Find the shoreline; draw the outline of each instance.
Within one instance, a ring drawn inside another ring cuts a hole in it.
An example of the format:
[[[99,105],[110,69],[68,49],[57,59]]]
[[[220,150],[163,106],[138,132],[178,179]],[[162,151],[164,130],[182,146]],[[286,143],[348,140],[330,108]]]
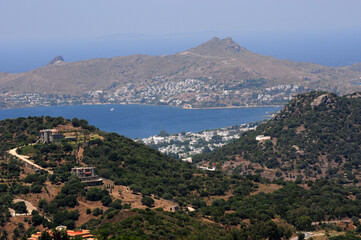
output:
[[[249,108],[266,107],[281,107],[285,105],[277,105],[271,104],[273,105],[256,105],[240,106],[234,106],[218,107],[202,108],[183,108],[181,109],[198,110],[207,110],[224,109],[228,109],[245,108]]]
[[[234,106],[214,107],[201,107],[193,108],[176,106],[168,105],[151,104],[135,103],[96,103],[88,104],[90,103],[86,103],[84,104],[69,104],[49,105],[29,106],[27,106],[0,108],[0,112],[1,110],[22,109],[26,108],[47,107],[52,107],[73,106],[79,106],[106,105],[115,105],[113,106],[120,105],[139,105],[148,106],[169,107],[182,109],[189,110],[207,110],[228,109],[248,108],[269,107],[281,107],[285,105],[280,104],[260,105],[256,105],[238,106]]]

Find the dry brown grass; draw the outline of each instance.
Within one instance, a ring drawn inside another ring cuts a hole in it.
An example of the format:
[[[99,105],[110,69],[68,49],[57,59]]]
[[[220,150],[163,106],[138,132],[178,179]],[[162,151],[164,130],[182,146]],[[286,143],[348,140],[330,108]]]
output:
[[[114,185],[113,181],[107,179],[103,179],[104,184],[114,186],[110,194],[112,196],[113,200],[116,199],[121,199],[123,203],[131,204],[132,209],[133,208],[138,208],[142,209],[149,208],[141,203],[142,195],[133,193],[127,186],[115,185]],[[177,205],[175,202],[163,199],[157,199],[153,197],[154,201],[155,201],[153,209],[154,208],[163,208],[164,211],[170,211],[170,208]]]
[[[31,218],[31,216],[15,216],[17,217],[12,217],[10,218],[10,222],[6,223],[4,227],[0,227],[0,230],[5,230],[8,234],[8,239],[13,239],[13,233],[15,228],[18,228],[18,224],[21,223],[25,224],[24,225],[25,231],[31,227],[32,226],[31,222],[30,224],[27,222],[30,222]],[[37,229],[41,231],[45,229],[41,226],[37,226]],[[29,220],[30,221],[25,222],[25,219]]]
[[[251,195],[255,195],[261,192],[263,192],[267,194],[270,193],[272,193],[277,190],[283,187],[281,185],[273,184],[259,184],[259,186],[257,190],[251,193]]]
[[[68,133],[76,131],[77,132],[81,132],[82,130],[82,128],[80,127],[75,127],[70,123],[66,125],[58,125],[56,128],[57,130],[65,132],[70,132]]]
[[[233,195],[231,191],[229,191],[223,196],[214,196],[204,197],[203,199],[209,207],[209,205],[211,205],[214,200],[219,199],[227,200],[228,198],[233,196]]]

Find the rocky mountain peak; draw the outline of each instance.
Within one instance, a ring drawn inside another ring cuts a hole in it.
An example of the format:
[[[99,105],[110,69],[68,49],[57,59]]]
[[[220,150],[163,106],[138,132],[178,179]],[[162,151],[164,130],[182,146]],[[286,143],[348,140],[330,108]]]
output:
[[[49,62],[49,65],[60,63],[65,61],[64,60],[62,56],[57,56]]]
[[[230,38],[226,38],[222,39],[215,37],[208,41],[194,48],[190,49],[191,52],[203,55],[216,56],[224,56],[224,57],[245,52],[247,51],[246,49],[240,46]]]

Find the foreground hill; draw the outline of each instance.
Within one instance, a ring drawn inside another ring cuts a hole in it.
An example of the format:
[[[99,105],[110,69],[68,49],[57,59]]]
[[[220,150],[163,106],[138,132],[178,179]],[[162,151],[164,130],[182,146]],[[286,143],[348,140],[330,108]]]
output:
[[[176,208],[186,209],[192,200],[200,200],[200,196],[223,196],[234,187],[245,186],[241,194],[249,194],[252,190],[254,185],[251,180],[245,178],[224,176],[220,173],[208,175],[188,164],[166,156],[151,148],[120,135],[100,131],[93,126],[89,126],[85,120],[44,117],[29,117],[0,121],[0,158],[1,162],[0,169],[0,226],[6,228],[10,235],[27,234],[33,232],[36,226],[40,231],[46,227],[54,227],[58,225],[65,225],[71,228],[79,227],[89,221],[85,226],[95,228],[102,223],[109,223],[120,219],[128,222],[151,221],[146,227],[140,225],[135,228],[122,222],[122,228],[129,229],[130,235],[136,235],[143,239],[147,236],[158,239],[167,239],[178,236],[186,237],[195,234],[205,234],[214,235],[214,239],[227,234],[224,228],[218,226],[213,222],[207,222],[188,216],[183,213],[177,214],[159,212],[161,208],[171,213]],[[98,174],[103,178],[104,186],[88,188],[74,176],[70,174],[71,167],[91,166],[96,168]],[[34,212],[31,222],[25,222],[24,216],[18,216],[10,217],[8,207],[16,209],[21,213],[25,211],[22,207],[15,204],[14,199],[25,199],[39,209]],[[54,143],[42,143],[38,141],[41,129],[55,128],[69,139]],[[26,167],[7,153],[8,150],[17,147],[17,153],[29,156],[29,160],[52,172],[38,171]],[[122,208],[157,208],[158,212],[130,211]],[[43,211],[47,218],[41,218],[38,211]],[[19,221],[24,223],[21,231],[17,226]],[[175,231],[180,228],[185,228],[179,234]],[[149,229],[149,224],[154,225]]]
[[[361,95],[357,93],[340,97],[333,93],[321,92],[312,92],[294,97],[273,119],[264,124],[259,126],[256,130],[247,132],[235,142],[208,154],[198,156],[195,161],[221,162],[224,169],[232,170],[238,173],[260,173],[264,176],[291,179],[298,177],[309,179],[336,177],[346,182],[356,182],[360,179],[361,151],[360,147],[361,141]],[[265,136],[263,140],[259,140],[261,135]]]
[[[270,239],[288,239],[298,231],[320,229],[344,231],[348,229],[357,229],[356,233],[361,231],[361,226],[358,219],[361,215],[361,189],[356,186],[346,186],[330,180],[287,182],[279,180],[271,181],[256,175],[241,176],[240,174],[227,175],[219,171],[203,171],[164,155],[144,145],[117,134],[103,132],[88,124],[85,120],[44,117],[29,117],[0,121],[0,226],[2,239],[10,238],[17,239],[43,229],[63,225],[71,229],[88,228],[99,239],[239,239],[243,240]],[[274,121],[289,121],[287,116],[294,114],[306,114],[300,107],[307,103],[318,112],[337,111],[336,105],[359,107],[354,101],[359,100],[322,93],[312,93],[296,98]],[[75,166],[94,166],[105,183],[100,187],[89,187],[77,177],[70,174],[70,169]],[[68,138],[56,143],[37,143],[40,129],[55,128]],[[16,147],[18,153],[29,156],[29,160],[53,172],[35,171],[8,154],[8,150]],[[338,115],[350,120],[348,127],[359,122],[346,110],[347,115]],[[23,200],[33,205],[30,216],[17,215],[25,212],[27,208]],[[259,149],[251,144],[247,154],[257,156]],[[333,220],[333,224],[316,226],[318,221]],[[271,130],[273,125],[262,125],[264,130]],[[297,123],[287,125],[290,129]],[[271,145],[267,141],[264,146]]]
[[[78,103],[143,103],[173,105],[187,107],[204,107],[235,106],[285,103],[293,94],[308,91],[309,89],[331,91],[343,94],[349,93],[360,89],[359,82],[361,75],[357,64],[349,67],[335,68],[309,63],[299,63],[254,53],[240,46],[229,38],[224,39],[214,38],[209,41],[186,51],[170,55],[157,56],[137,55],[72,62],[64,62],[60,55],[44,67],[23,73],[14,74],[0,73],[0,97],[3,101],[0,107],[27,106],[50,104]]]

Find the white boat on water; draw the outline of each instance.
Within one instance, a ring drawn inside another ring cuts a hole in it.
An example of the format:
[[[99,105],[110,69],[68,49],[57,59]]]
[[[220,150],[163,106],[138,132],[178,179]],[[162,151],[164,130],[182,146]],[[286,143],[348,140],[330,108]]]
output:
[[[114,111],[114,108],[111,108],[110,111]]]

